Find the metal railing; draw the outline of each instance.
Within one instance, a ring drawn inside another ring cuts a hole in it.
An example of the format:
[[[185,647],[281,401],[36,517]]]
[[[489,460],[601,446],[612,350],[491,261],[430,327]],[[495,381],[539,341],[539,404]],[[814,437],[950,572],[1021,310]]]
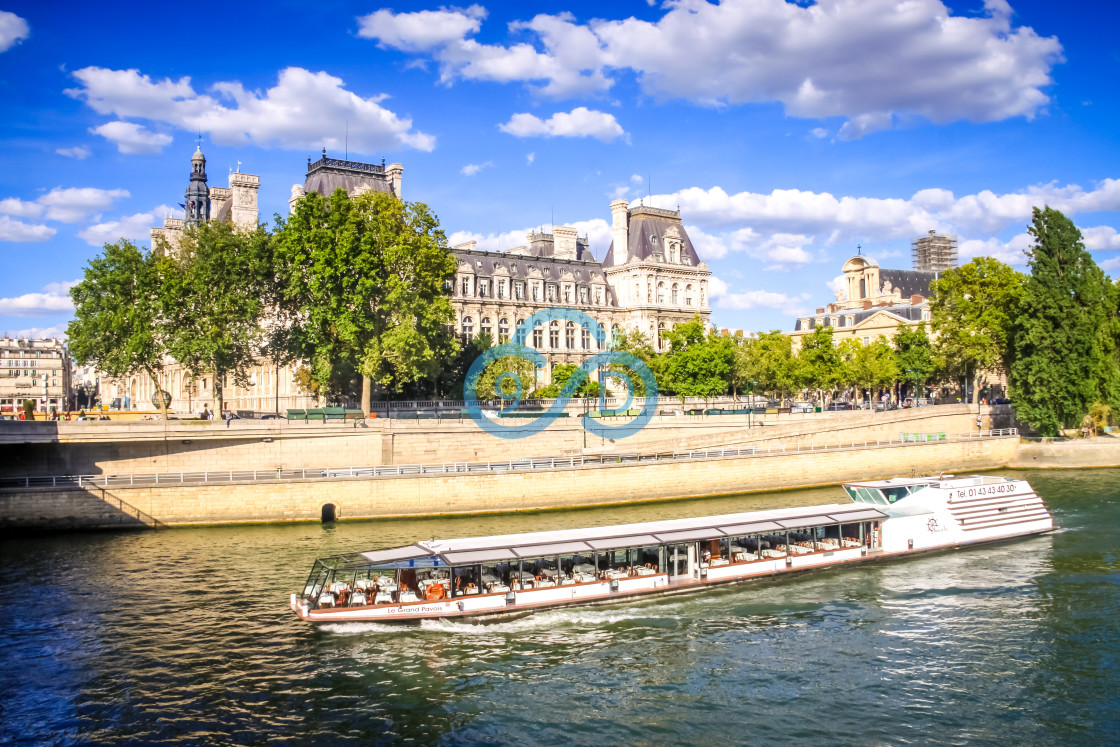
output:
[[[953,441],[1018,436],[1017,428],[1009,428],[959,434],[928,434],[936,436],[945,435],[944,439],[904,440],[901,434],[884,439],[829,440],[825,443],[804,442],[732,449],[718,449],[641,453],[619,453],[562,457],[529,457],[517,460],[347,467],[207,471],[129,474],[34,476],[0,478],[0,489],[59,487],[140,487],[179,484],[221,484],[284,481],[306,481],[326,479],[468,473],[504,473],[598,465],[628,464],[716,459],[735,456],[750,456],[904,446],[919,446]]]

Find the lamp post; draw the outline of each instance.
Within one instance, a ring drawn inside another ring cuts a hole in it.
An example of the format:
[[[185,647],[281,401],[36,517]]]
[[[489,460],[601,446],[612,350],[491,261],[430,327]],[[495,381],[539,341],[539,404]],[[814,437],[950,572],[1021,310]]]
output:
[[[915,401],[915,407],[919,406],[918,405],[918,401],[917,376],[917,371],[914,369],[908,369],[907,371],[914,385],[914,394],[912,395]]]
[[[747,381],[746,386],[748,398],[748,432],[750,432],[751,426],[751,417],[753,409],[753,390],[757,383],[756,381]]]

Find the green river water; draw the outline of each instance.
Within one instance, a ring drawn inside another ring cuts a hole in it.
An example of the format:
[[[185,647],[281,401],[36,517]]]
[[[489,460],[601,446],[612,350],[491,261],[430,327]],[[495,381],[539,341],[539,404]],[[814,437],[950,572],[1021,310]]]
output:
[[[603,745],[630,744],[1120,744],[1120,469],[1011,473],[1029,480],[1047,503],[1061,529],[1045,536],[892,562],[829,570],[637,604],[541,612],[517,621],[493,624],[436,623],[404,628],[357,623],[314,629],[289,613],[287,595],[299,588],[317,556],[409,543],[419,539],[576,527],[845,500],[836,488],[535,514],[367,522],[174,529],[142,533],[93,533],[5,539],[0,550],[0,744],[510,744]]]

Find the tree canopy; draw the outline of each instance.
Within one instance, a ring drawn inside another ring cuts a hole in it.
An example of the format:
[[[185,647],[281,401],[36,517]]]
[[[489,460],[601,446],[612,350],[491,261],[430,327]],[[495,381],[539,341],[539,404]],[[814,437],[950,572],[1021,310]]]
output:
[[[329,392],[335,385],[334,368],[348,362],[363,376],[362,407],[369,409],[371,379],[385,392],[399,392],[405,384],[422,379],[434,380],[445,362],[455,354],[458,346],[449,328],[454,318],[449,298],[451,279],[457,265],[436,218],[424,203],[409,203],[382,192],[365,192],[352,198],[340,189],[326,199],[313,192],[299,201],[291,217],[278,223],[276,234],[277,277],[284,298],[297,312],[299,321],[292,334],[292,346],[308,362],[311,375]]]
[[[167,347],[160,308],[161,268],[166,258],[143,251],[129,241],[122,239],[117,242],[105,245],[101,254],[90,260],[81,279],[69,292],[75,307],[75,318],[68,324],[67,335],[70,354],[78,365],[93,364],[101,371],[114,378],[123,378],[142,372],[149,376],[156,391],[161,391],[159,377]],[[160,396],[159,405],[166,419],[166,405]]]
[[[937,336],[935,347],[940,359],[948,370],[973,382],[973,402],[978,401],[981,375],[985,372],[997,372],[1005,368],[1008,358],[1015,320],[1023,293],[1024,276],[1003,263],[988,257],[976,257],[970,263],[946,271],[931,284],[931,325]]]
[[[227,222],[207,222],[185,233],[174,256],[165,258],[160,297],[168,353],[194,375],[212,373],[214,378],[214,411],[219,414],[223,411],[224,389],[227,377],[240,387],[249,385],[249,372],[262,348],[263,336],[262,325],[266,309],[264,303],[269,235],[261,228],[247,232]]]
[[[1084,247],[1080,231],[1065,215],[1049,207],[1033,210],[1033,221],[1029,231],[1035,242],[1028,251],[1031,272],[1024,284],[1018,321],[1015,329],[1009,379],[1019,418],[1045,435],[1056,435],[1061,428],[1078,426],[1093,403],[1099,400],[1111,405],[1117,404],[1117,364],[1114,334],[1118,293]]]

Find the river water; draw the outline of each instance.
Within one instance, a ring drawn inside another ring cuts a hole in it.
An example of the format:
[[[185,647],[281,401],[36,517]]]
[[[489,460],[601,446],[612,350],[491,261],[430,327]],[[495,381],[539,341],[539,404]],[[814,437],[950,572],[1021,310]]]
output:
[[[449,519],[211,528],[5,539],[0,552],[0,743],[369,744],[719,744],[801,743],[1076,744],[1120,743],[1120,469],[1014,473],[1029,480],[1049,505],[1061,530],[1043,537],[871,566],[829,570],[694,595],[608,608],[544,612],[513,622],[485,625],[447,623],[408,628],[351,624],[316,630],[296,619],[287,609],[287,594],[301,586],[316,556],[411,542],[420,539],[596,525],[842,500],[839,488],[573,511]]]

